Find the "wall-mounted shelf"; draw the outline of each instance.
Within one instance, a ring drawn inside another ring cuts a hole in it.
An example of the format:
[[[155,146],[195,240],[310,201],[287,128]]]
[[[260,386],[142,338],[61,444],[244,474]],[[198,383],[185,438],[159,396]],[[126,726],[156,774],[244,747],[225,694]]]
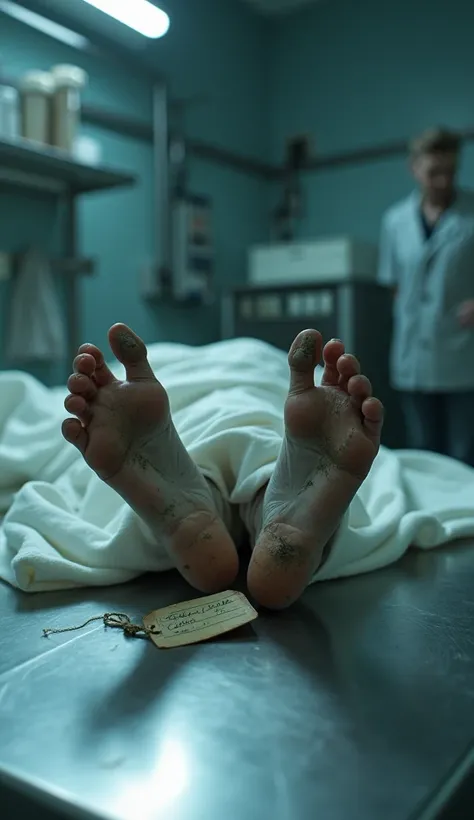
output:
[[[113,189],[135,184],[137,178],[132,174],[119,171],[102,166],[93,166],[80,163],[63,151],[50,147],[37,146],[24,138],[11,141],[0,138],[0,189],[21,188],[27,191],[38,191],[42,194],[60,197],[64,216],[63,241],[63,259],[58,262],[62,269],[73,274],[68,277],[66,300],[69,360],[73,358],[81,341],[80,322],[81,310],[78,284],[79,274],[90,272],[91,266],[89,261],[78,258],[77,249],[77,231],[76,200],[79,195],[87,193]]]
[[[4,184],[25,187],[55,194],[68,193],[74,195],[132,185],[136,182],[136,176],[102,166],[91,166],[79,162],[64,152],[56,149],[42,146],[38,147],[29,141],[22,139],[11,141],[0,139],[0,185]]]

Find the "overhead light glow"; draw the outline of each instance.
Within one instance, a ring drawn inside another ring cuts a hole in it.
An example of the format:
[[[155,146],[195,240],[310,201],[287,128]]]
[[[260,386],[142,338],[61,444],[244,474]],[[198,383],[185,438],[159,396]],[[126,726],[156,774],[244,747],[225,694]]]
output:
[[[155,39],[164,36],[168,31],[170,24],[169,16],[162,10],[147,0],[83,0],[87,3],[147,37]]]
[[[21,22],[26,24],[59,41],[78,49],[86,49],[89,45],[89,41],[81,35],[38,14],[7,0],[0,0],[0,11]]]

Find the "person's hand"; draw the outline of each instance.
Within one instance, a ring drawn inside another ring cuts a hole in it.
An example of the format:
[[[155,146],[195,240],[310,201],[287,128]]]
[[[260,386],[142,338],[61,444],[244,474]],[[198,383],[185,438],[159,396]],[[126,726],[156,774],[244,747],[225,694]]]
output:
[[[461,303],[458,309],[458,319],[462,327],[467,328],[474,328],[474,299],[470,299],[465,301]]]

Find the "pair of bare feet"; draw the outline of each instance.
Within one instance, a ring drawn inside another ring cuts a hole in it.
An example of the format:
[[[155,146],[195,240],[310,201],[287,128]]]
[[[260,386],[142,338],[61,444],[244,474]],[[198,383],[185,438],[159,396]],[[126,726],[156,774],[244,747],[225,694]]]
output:
[[[257,500],[254,511],[258,519],[257,535],[247,575],[250,594],[263,606],[278,609],[288,606],[299,597],[321,562],[324,551],[358,489],[368,473],[379,447],[384,411],[354,356],[345,354],[342,342],[333,339],[324,348],[319,332],[307,329],[298,335],[289,350],[290,386],[285,409],[286,433],[272,478]],[[113,354],[125,367],[126,381],[117,380],[106,365],[101,351],[91,344],[82,345],[74,362],[74,372],[68,380],[69,394],[65,402],[66,411],[77,418],[68,418],[63,425],[63,437],[79,449],[87,463],[148,524],[157,540],[167,550],[175,566],[191,585],[207,594],[231,587],[240,568],[237,549],[217,511],[213,492],[179,439],[171,418],[167,393],[151,371],[144,343],[127,326],[118,324],[110,328],[109,341]],[[314,370],[323,356],[324,370],[321,387],[314,386]]]

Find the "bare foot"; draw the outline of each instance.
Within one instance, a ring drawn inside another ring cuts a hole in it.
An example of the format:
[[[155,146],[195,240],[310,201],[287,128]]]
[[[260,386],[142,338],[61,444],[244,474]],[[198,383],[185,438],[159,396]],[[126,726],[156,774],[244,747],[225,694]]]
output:
[[[344,354],[344,345],[335,339],[326,345],[323,352],[325,368],[321,387],[314,387],[314,371],[321,358],[322,337],[315,329],[301,332],[293,343],[289,355],[291,375],[289,393],[285,408],[286,434],[277,464],[264,496],[262,515],[262,528],[253,553],[248,573],[248,585],[251,593],[261,605],[278,609],[288,606],[299,597],[321,562],[324,549],[334,534],[353,497],[366,477],[379,448],[383,417],[383,407],[379,400],[373,397],[370,381],[360,373],[359,363],[355,357]]]
[[[179,438],[172,421],[166,391],[156,379],[148,362],[145,344],[127,326],[118,324],[112,327],[109,333],[110,346],[117,359],[126,367],[126,381],[117,380],[106,365],[102,353],[97,347],[88,344],[81,347],[74,363],[74,373],[68,380],[69,395],[65,402],[66,410],[77,418],[64,421],[63,436],[78,448],[89,466],[126,501],[149,526],[159,542],[164,544],[175,565],[188,582],[203,592],[216,592],[232,584],[238,572],[238,558],[234,544],[216,510],[212,494],[206,481],[188,454]]]

